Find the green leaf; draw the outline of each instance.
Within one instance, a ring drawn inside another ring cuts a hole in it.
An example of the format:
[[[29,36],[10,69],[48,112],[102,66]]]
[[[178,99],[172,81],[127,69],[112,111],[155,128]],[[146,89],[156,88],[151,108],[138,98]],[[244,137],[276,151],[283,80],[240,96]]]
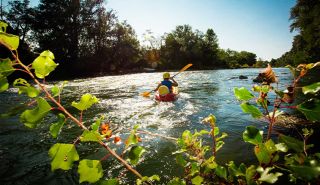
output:
[[[100,118],[96,120],[91,126],[92,131],[98,131],[99,128],[101,124],[101,119],[103,118]]]
[[[8,76],[13,72],[15,71],[15,68],[12,67],[12,61],[8,58],[4,59],[0,59],[0,76],[3,75],[1,76],[6,77]]]
[[[19,37],[15,35],[9,34],[2,32],[0,32],[0,41],[1,45],[3,45],[7,47],[8,49],[13,50],[17,50],[17,49],[19,45]]]
[[[40,92],[39,90],[31,86],[25,79],[19,78],[14,81],[13,85],[15,88],[19,88],[18,94],[25,93],[30,97],[33,98],[38,96]]]
[[[272,159],[269,152],[266,147],[263,143],[259,143],[261,144],[256,145],[254,149],[254,152],[260,164],[268,164],[271,160]]]
[[[98,103],[99,100],[93,95],[86,93],[88,94],[84,94],[81,98],[79,103],[75,102],[72,102],[72,106],[76,108],[81,111],[85,110],[91,107],[93,104]]]
[[[130,146],[138,143],[138,138],[135,133],[135,131],[132,131],[129,136],[127,140],[126,139],[126,143],[125,143],[127,148]]]
[[[191,180],[192,184],[195,185],[201,185],[204,179],[200,176],[197,176],[192,179]]]
[[[320,176],[320,168],[319,164],[315,163],[317,165],[291,165],[287,167],[292,171],[295,177],[300,177],[300,178],[309,182],[316,179]]]
[[[263,136],[263,131],[259,131],[256,127],[252,126],[247,126],[245,131],[243,133],[243,140],[246,142],[253,143],[251,144],[257,145],[261,143],[262,143],[262,138],[263,140],[262,134]]]
[[[26,110],[21,114],[20,118],[20,122],[24,123],[25,125],[26,126],[30,128],[35,128],[48,113],[51,109],[51,107],[44,98],[37,98],[37,107],[31,110]]]
[[[189,172],[191,176],[192,176],[199,173],[200,171],[200,166],[198,165],[201,165],[196,162],[192,162],[191,165],[190,172]]]
[[[35,73],[37,77],[42,79],[49,75],[58,65],[53,61],[52,57],[46,56],[47,55],[42,55],[42,52],[34,61],[33,60],[32,67],[35,71]],[[45,50],[44,52],[46,52]]]
[[[222,178],[226,179],[227,181],[227,169],[223,166],[218,165],[215,170],[215,174]]]
[[[64,124],[66,119],[65,118],[64,114],[59,113],[58,116],[58,122],[54,123],[50,126],[50,132],[53,138],[57,138],[58,134],[60,133],[61,129],[62,128]]]
[[[98,141],[102,140],[102,138],[100,134],[96,131],[94,131],[84,130],[84,131],[80,137],[80,141],[85,142],[100,142]]]
[[[319,121],[320,121],[320,100],[316,99],[312,99],[310,100],[305,102],[297,106],[297,109],[303,113],[306,117],[309,120],[314,122]]]
[[[145,151],[145,149],[143,147],[139,146],[133,146],[129,152],[128,154],[128,158],[131,164],[136,165],[138,162],[140,158]]]
[[[98,181],[103,175],[102,165],[101,164],[99,160],[93,160],[83,159],[85,160],[81,160],[78,167],[78,172],[80,175],[80,183],[85,182],[93,183]]]
[[[72,144],[67,144],[57,143],[51,147],[49,151],[49,155],[51,158],[52,159],[51,164],[51,170],[53,171],[57,169],[68,170],[72,168],[72,165],[74,161],[78,161],[79,160],[79,156],[74,145]]]
[[[265,169],[261,168],[263,167],[258,167],[257,170],[260,174],[260,178],[257,180],[273,184],[274,183],[277,181],[279,176],[282,176],[282,173],[278,172],[274,173],[268,173],[274,168],[269,167]]]
[[[320,82],[315,82],[317,83],[314,83],[310,85],[302,87],[302,90],[304,94],[308,94],[309,93],[313,94],[317,93],[320,89]]]
[[[185,160],[181,154],[177,154],[176,159],[177,164],[178,164],[183,167],[185,167],[187,165],[187,161]]]
[[[254,180],[254,177],[256,173],[256,167],[253,165],[252,165],[246,169],[246,176],[245,174],[247,184],[250,185],[254,185],[256,184]]]
[[[284,135],[281,134],[279,138],[279,143],[284,143],[288,148],[293,150],[297,152],[298,153],[303,152],[304,150],[304,146],[303,142],[292,137]]]
[[[244,113],[248,113],[252,115],[251,116],[254,118],[259,118],[263,116],[263,115],[259,109],[254,106],[249,104],[250,103],[244,102],[240,105],[241,108]]]
[[[60,92],[60,90],[58,86],[56,85],[54,85],[51,89],[52,96],[54,97],[59,96]]]
[[[8,27],[8,24],[2,21],[0,21],[0,32],[6,32],[6,28]]]
[[[228,165],[228,169],[230,174],[235,176],[237,177],[241,176],[245,176],[245,169],[243,169],[243,164],[240,165],[238,169],[234,163],[234,161],[228,161],[230,162],[226,165]]]
[[[5,91],[9,88],[9,84],[7,80],[7,78],[3,77],[4,78],[0,78],[0,93]]]
[[[140,179],[137,179],[137,185],[141,185],[144,181],[145,182],[160,181],[160,179],[158,175],[154,175],[150,177],[145,176]],[[149,184],[151,184],[150,182]]]
[[[51,51],[47,50],[45,51],[43,51],[40,55],[40,56],[47,57],[53,60],[55,59],[54,55]]]
[[[219,131],[219,127],[214,127],[214,132],[213,132],[215,137],[216,136],[218,135],[220,130]]]
[[[205,166],[206,170],[209,171],[216,168],[218,165],[215,161],[215,157],[213,156],[211,156],[211,157],[204,161],[204,163],[200,166]]]
[[[169,181],[167,185],[186,185],[186,182],[183,180],[177,177]]]
[[[234,88],[234,93],[237,99],[239,100],[246,101],[252,99],[254,96],[250,91],[243,87],[239,88]]]
[[[223,132],[220,137],[218,137],[217,136],[216,141],[219,141],[224,138],[228,136],[228,134],[224,132]]]
[[[111,179],[105,180],[100,180],[98,184],[99,185],[120,185],[119,180],[115,178]]]
[[[224,144],[224,142],[223,141],[219,141],[217,142],[216,143],[216,152],[220,150]]]

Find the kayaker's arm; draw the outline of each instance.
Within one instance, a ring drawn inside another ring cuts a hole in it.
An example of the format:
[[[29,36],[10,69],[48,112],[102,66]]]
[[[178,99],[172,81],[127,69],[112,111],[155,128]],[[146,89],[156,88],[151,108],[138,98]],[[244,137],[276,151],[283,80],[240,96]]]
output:
[[[169,78],[171,79],[173,83],[172,82],[172,86],[178,86],[178,84],[174,79],[173,77]]]
[[[159,83],[157,87],[155,87],[157,88],[152,91],[156,92],[161,85],[161,83]]]

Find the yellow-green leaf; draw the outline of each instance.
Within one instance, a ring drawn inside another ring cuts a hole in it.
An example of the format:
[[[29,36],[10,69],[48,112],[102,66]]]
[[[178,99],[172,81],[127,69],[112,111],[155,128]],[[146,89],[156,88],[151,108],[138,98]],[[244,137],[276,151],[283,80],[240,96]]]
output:
[[[140,158],[145,151],[145,149],[143,147],[139,146],[133,146],[129,152],[128,154],[128,158],[131,164],[136,165],[138,162]]]
[[[35,73],[37,77],[42,79],[49,75],[58,65],[53,60],[54,57],[48,54],[42,54],[41,52],[40,56],[39,56],[33,61],[32,66],[32,67],[35,71]],[[49,50],[48,52],[50,52]],[[47,56],[48,55],[50,56]]]
[[[76,103],[78,102],[72,102],[72,106],[76,108],[81,111],[85,110],[91,107],[93,104],[98,103],[99,100],[93,95],[89,94],[86,94],[81,97],[80,102]]]
[[[0,43],[5,46],[9,49],[12,50],[17,50],[17,49],[19,45],[19,37],[15,35],[9,34],[2,32],[0,32]]]
[[[49,151],[49,155],[52,161],[51,162],[51,170],[53,171],[57,169],[67,170],[71,169],[74,161],[78,161],[79,160],[79,156],[74,145],[73,144],[69,144],[57,143],[51,147]]]
[[[93,160],[83,159],[85,160],[81,160],[78,167],[78,172],[80,176],[80,183],[85,182],[94,183],[98,181],[103,175],[103,171],[102,166],[99,160]]]
[[[201,185],[204,179],[200,176],[197,176],[192,179],[191,180],[192,184],[195,185]]]
[[[46,100],[42,98],[38,98],[37,101],[37,105],[35,109],[30,110],[26,110],[22,113],[20,117],[20,121],[25,124],[25,126],[32,128],[35,128],[47,114],[51,109],[51,107],[47,102]]]
[[[65,116],[63,114],[59,113],[58,116],[58,120],[57,122],[52,124],[50,127],[50,132],[53,138],[57,138],[58,134],[60,133],[61,129],[63,126],[65,122]]]
[[[0,76],[2,76],[6,77],[10,75],[11,73],[15,71],[15,68],[12,67],[12,61],[8,58],[4,59],[0,59]]]
[[[304,94],[309,94],[307,93],[313,94],[317,93],[320,89],[320,82],[315,82],[317,83],[314,83],[310,85],[302,87],[302,90]]]
[[[0,32],[6,32],[6,27],[7,29],[8,24],[2,21],[0,21]]]
[[[85,142],[99,142],[102,138],[100,134],[97,131],[93,131],[85,130],[80,137],[80,141]]]
[[[9,88],[9,84],[6,77],[2,77],[1,79],[0,77],[0,93],[5,91]]]
[[[14,87],[19,88],[18,94],[19,92],[19,94],[24,93],[26,93],[29,97],[33,98],[38,96],[40,92],[41,91],[33,87],[25,80],[21,78],[18,79],[16,79],[13,84]]]

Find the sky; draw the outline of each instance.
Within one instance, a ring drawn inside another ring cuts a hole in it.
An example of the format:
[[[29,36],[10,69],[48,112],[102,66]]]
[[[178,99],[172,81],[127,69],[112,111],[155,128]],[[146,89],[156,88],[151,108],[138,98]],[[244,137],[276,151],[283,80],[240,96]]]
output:
[[[106,5],[107,10],[114,10],[120,21],[126,20],[134,29],[140,41],[144,40],[142,34],[148,30],[152,30],[154,36],[159,37],[165,33],[169,33],[175,30],[176,26],[187,24],[191,26],[194,32],[197,29],[203,32],[210,28],[214,30],[218,37],[220,49],[230,49],[238,51],[248,51],[256,54],[258,58],[265,60],[275,59],[291,49],[293,38],[296,33],[290,33],[290,10],[295,4],[296,0],[106,0]],[[40,0],[31,0],[31,5],[36,5]],[[8,0],[3,0],[4,6]]]
[[[266,60],[279,57],[283,54],[291,49],[293,38],[296,33],[290,33],[290,10],[295,4],[296,0],[107,0],[106,7],[108,10],[113,9],[117,14],[119,20],[126,20],[134,29],[139,39],[142,40],[142,35],[147,30],[151,30],[156,37],[174,31],[177,25],[182,25],[187,24],[191,26],[194,32],[197,29],[203,32],[210,28],[214,30],[218,37],[220,48],[227,49],[229,48],[238,51],[247,51],[255,53],[257,57]]]

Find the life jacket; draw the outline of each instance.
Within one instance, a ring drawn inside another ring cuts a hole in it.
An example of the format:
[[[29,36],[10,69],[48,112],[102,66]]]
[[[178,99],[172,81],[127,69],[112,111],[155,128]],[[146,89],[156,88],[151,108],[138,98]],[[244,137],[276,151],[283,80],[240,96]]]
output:
[[[163,80],[161,83],[161,85],[163,85],[167,86],[170,92],[172,92],[172,82],[168,80]]]

